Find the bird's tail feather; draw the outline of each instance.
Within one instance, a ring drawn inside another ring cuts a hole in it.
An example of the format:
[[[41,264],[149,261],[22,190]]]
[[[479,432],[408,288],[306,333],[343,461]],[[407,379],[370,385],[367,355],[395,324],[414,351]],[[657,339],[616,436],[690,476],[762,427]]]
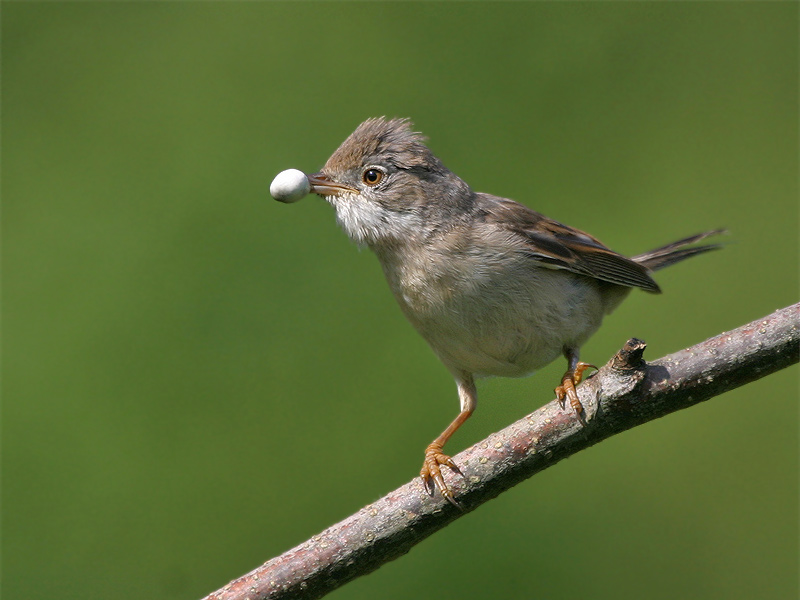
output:
[[[681,261],[687,258],[709,251],[721,248],[723,244],[712,244],[697,246],[690,248],[684,247],[695,243],[714,235],[728,233],[723,229],[717,229],[691,236],[645,253],[632,257],[631,259],[653,271],[661,269]]]

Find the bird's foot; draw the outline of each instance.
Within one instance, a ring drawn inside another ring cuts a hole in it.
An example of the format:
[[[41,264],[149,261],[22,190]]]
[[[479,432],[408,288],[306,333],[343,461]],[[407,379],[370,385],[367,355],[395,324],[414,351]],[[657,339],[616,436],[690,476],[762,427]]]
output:
[[[585,413],[579,399],[575,388],[581,381],[586,370],[591,368],[597,370],[597,367],[591,364],[582,362],[578,362],[574,369],[569,369],[562,378],[561,385],[555,388],[555,394],[564,409],[568,398],[571,407],[575,411],[579,418]]]
[[[438,488],[442,496],[450,503],[461,510],[461,506],[455,500],[452,492],[446,484],[440,469],[440,465],[445,465],[460,475],[463,475],[451,457],[442,452],[442,446],[435,442],[426,447],[423,466],[420,472],[420,476],[424,484],[430,495],[433,495],[435,488]]]

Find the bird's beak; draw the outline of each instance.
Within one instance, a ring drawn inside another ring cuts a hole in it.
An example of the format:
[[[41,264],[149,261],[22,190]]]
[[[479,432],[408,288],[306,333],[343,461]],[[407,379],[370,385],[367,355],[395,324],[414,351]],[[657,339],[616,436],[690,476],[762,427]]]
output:
[[[333,181],[326,175],[320,172],[307,176],[311,187],[310,192],[324,196],[337,196],[343,193],[357,193],[355,189],[346,185]]]

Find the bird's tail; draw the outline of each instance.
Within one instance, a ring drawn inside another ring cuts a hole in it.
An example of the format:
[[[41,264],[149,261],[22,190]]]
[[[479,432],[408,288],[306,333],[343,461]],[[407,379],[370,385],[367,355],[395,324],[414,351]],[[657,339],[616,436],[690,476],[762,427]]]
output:
[[[717,229],[691,236],[645,253],[632,257],[630,259],[654,271],[661,269],[681,261],[687,258],[709,251],[721,248],[723,244],[710,244],[686,248],[684,247],[700,241],[711,236],[726,233],[728,232],[723,229]]]

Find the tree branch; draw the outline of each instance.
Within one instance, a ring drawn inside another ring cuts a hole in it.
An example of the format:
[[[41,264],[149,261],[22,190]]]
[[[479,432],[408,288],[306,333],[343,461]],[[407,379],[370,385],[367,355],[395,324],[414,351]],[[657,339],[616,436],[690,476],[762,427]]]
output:
[[[347,582],[369,572],[409,551],[413,546],[447,524],[522,481],[562,460],[615,434],[698,403],[797,363],[800,358],[800,303],[777,311],[766,317],[650,363],[642,359],[645,343],[632,338],[606,365],[577,388],[586,413],[586,425],[581,425],[571,409],[563,410],[556,400],[454,457],[464,478],[448,473],[448,482],[464,512],[448,504],[439,494],[428,496],[419,477],[300,545],[275,558],[210,595],[204,600],[317,599]]]

